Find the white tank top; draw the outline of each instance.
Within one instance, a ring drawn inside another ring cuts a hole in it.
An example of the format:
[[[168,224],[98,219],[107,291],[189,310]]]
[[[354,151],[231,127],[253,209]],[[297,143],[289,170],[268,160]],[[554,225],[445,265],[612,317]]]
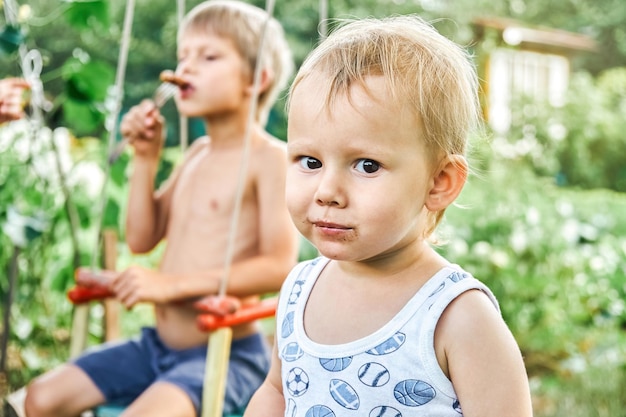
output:
[[[310,261],[302,262],[291,271],[282,288],[276,317],[278,354],[281,361],[283,390],[286,404],[285,417],[457,417],[462,416],[461,408],[451,383],[439,367],[434,348],[434,334],[436,325],[442,313],[452,300],[466,291],[476,289],[484,291],[498,309],[498,303],[488,288],[456,265],[442,268],[416,293],[393,319],[371,335],[349,343],[337,345],[321,345],[310,340],[304,331],[303,314],[310,292],[323,269],[329,262],[328,258],[320,257]]]

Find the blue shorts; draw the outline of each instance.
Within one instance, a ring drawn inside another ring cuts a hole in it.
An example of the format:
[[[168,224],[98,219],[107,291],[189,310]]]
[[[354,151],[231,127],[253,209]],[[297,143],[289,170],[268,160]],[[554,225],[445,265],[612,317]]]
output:
[[[162,342],[154,328],[143,328],[140,338],[122,342],[112,342],[93,348],[74,361],[92,380],[102,393],[108,403],[127,405],[133,401],[154,382],[167,382],[177,386],[187,393],[194,405],[198,416],[200,415],[207,345],[183,350],[174,350],[169,348]],[[263,381],[269,369],[270,361],[270,349],[262,334],[255,334],[248,337],[232,341],[224,406],[224,414],[242,414],[252,395]]]

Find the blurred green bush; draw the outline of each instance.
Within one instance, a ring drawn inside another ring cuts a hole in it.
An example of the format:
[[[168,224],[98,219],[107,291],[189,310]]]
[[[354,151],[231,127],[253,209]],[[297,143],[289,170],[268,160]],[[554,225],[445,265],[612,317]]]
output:
[[[586,190],[559,187],[553,178],[536,176],[536,166],[524,158],[515,159],[487,158],[492,149],[484,143],[477,155],[482,165],[466,186],[456,206],[448,210],[439,234],[445,242],[439,250],[452,261],[460,264],[489,286],[499,299],[503,315],[518,341],[524,354],[529,374],[562,373],[581,371],[593,364],[614,366],[626,364],[626,268],[626,194],[604,189]]]
[[[513,105],[511,130],[506,136],[494,139],[494,150],[506,159],[523,159],[537,175],[554,177],[559,185],[587,188],[604,188],[626,192],[626,66],[607,70],[595,78],[584,72],[574,73],[565,103],[562,107],[554,107],[545,102],[535,102],[521,96]]]

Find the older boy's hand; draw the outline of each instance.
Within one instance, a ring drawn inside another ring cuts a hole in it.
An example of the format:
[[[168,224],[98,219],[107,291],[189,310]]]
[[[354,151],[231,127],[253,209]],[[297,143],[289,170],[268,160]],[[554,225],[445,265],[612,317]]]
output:
[[[158,158],[164,139],[163,135],[164,129],[164,119],[159,110],[151,100],[144,100],[138,105],[133,107],[123,117],[120,127],[120,132],[129,142],[135,148],[135,156],[151,158]]]
[[[16,120],[24,117],[23,104],[23,95],[24,91],[30,88],[29,84],[23,79],[19,78],[8,78],[0,80],[0,123]]]
[[[110,286],[119,301],[128,309],[132,308],[136,304],[140,302],[165,303],[169,301],[167,294],[167,290],[172,283],[172,279],[156,271],[138,266],[130,267],[114,278]]]

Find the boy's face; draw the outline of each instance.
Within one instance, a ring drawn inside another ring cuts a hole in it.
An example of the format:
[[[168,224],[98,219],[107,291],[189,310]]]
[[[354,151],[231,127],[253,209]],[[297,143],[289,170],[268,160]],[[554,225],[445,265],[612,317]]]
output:
[[[188,86],[182,88],[176,99],[178,110],[183,114],[190,117],[206,117],[217,116],[235,111],[241,111],[243,101],[246,97],[250,81],[246,65],[232,40],[204,31],[190,31],[182,36],[178,48],[178,62],[176,74],[187,82]]]
[[[289,169],[287,175],[286,199],[290,213],[299,231],[315,245],[322,254],[332,259],[350,261],[374,260],[397,253],[421,237],[426,210],[424,206],[433,182],[432,175],[433,167],[428,158],[418,121],[400,104],[395,102],[387,91],[382,77],[368,77],[367,83],[371,96],[360,86],[351,87],[351,100],[344,96],[339,96],[330,110],[325,107],[325,96],[316,83],[321,75],[314,75],[303,80],[294,91],[290,104],[288,134]]]

